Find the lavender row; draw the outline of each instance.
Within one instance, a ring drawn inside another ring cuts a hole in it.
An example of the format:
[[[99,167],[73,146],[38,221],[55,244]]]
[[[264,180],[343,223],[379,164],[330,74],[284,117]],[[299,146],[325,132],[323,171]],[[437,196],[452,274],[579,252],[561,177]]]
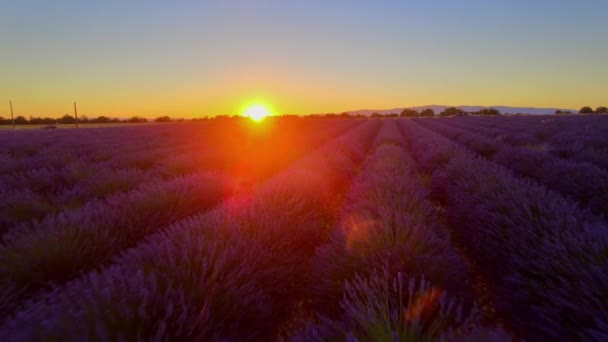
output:
[[[296,338],[306,340],[317,339],[324,340],[343,339],[354,336],[358,340],[402,340],[408,337],[425,340],[438,338],[463,324],[468,324],[477,313],[465,310],[448,297],[447,293],[462,297],[469,297],[468,267],[451,244],[448,230],[439,223],[436,209],[429,199],[429,192],[420,182],[413,163],[405,151],[405,143],[394,120],[385,122],[377,138],[374,151],[369,155],[346,198],[340,221],[333,230],[330,242],[318,249],[314,261],[314,278],[312,292],[313,307],[320,316],[334,317],[333,321],[321,317],[322,323],[310,323]],[[416,311],[415,296],[432,288],[433,298],[425,309],[431,312],[439,309],[443,314],[433,317]],[[416,287],[417,291],[404,291],[404,282]],[[396,291],[392,291],[394,279],[401,284]]]
[[[530,117],[521,118],[504,118],[491,121],[479,121],[481,118],[460,118],[456,120],[450,121],[468,125],[477,128],[483,127],[482,132],[494,135],[498,138],[515,145],[540,146],[546,146],[551,147],[550,151],[557,153],[569,143],[577,143],[581,149],[595,150],[601,154],[608,142],[606,136],[608,129],[608,119],[604,116],[590,117],[560,117],[552,116]],[[514,125],[517,120],[522,121]]]
[[[420,120],[419,123],[440,133],[466,146],[475,152],[499,164],[514,170],[519,175],[533,179],[553,190],[571,198],[590,209],[597,214],[605,214],[608,207],[608,172],[590,163],[576,163],[554,157],[546,153],[527,149],[508,146],[474,133],[444,124],[439,120]]]
[[[191,144],[183,147],[141,151],[122,154],[109,161],[98,163],[89,163],[81,161],[56,170],[44,168],[29,171],[25,174],[19,174],[4,177],[6,188],[0,194],[0,234],[20,224],[27,224],[63,210],[73,210],[91,200],[102,199],[117,193],[132,190],[146,183],[153,183],[207,169],[221,169],[220,165],[225,164],[223,156],[214,160],[211,156],[217,157],[219,155],[208,150],[200,150],[200,146]]]
[[[103,163],[110,167],[117,168],[135,167],[143,169],[150,168],[159,157],[200,148],[211,147],[215,150],[220,150],[225,153],[234,153],[250,142],[252,129],[243,124],[227,123],[222,126],[218,124],[213,126],[196,124],[179,126],[180,138],[185,142],[175,143],[163,138],[168,127],[160,126],[156,129],[148,128],[151,133],[156,133],[156,137],[148,137],[146,148],[131,145],[130,141],[133,128],[123,128],[123,136],[115,136],[117,146],[109,149],[103,144],[95,145],[83,155],[70,154],[70,160],[64,160],[61,155],[51,154],[45,154],[46,159],[42,162],[17,172],[6,170],[0,178],[0,188],[4,189],[23,186],[24,181],[35,177],[39,173],[47,173],[51,170],[66,168],[65,165],[83,168],[83,165]],[[307,138],[307,133],[313,132],[313,136],[322,137],[323,130],[330,136],[334,136],[339,132],[331,132],[342,127],[351,127],[356,123],[351,120],[336,120],[323,123],[312,120],[299,121],[293,120],[289,126],[296,126],[298,135]],[[58,137],[59,141],[74,138],[65,131],[63,136]],[[57,170],[58,177],[65,173],[73,173],[73,169]],[[10,167],[18,163],[7,161],[1,167]],[[286,127],[285,131],[294,132],[294,127]],[[284,136],[282,132],[274,133],[267,136],[279,135]],[[0,153],[4,150],[6,146],[1,146]],[[30,178],[27,173],[33,173]],[[96,139],[89,137],[89,141]],[[97,135],[104,134],[98,131]],[[285,128],[278,125],[280,129]],[[110,137],[114,135],[107,133]]]
[[[201,167],[231,172],[231,168],[239,159],[243,159],[247,154],[240,141],[231,142],[222,146],[217,146],[220,142],[216,142],[213,147],[201,148],[212,143],[193,143],[183,146],[121,154],[107,162],[94,164],[82,162],[56,170],[43,169],[28,171],[28,175],[6,175],[2,193],[0,197],[0,233],[21,222],[42,218],[48,214],[64,209],[76,208],[91,199],[102,198],[119,191],[126,191],[135,188],[144,182],[159,181],[159,177],[168,178],[192,172],[200,171]],[[341,120],[327,123],[323,126],[315,125],[303,126],[301,130],[303,134],[297,142],[288,145],[290,155],[282,155],[280,161],[293,160],[293,155],[313,147],[353,126],[357,122]],[[137,178],[143,171],[126,167],[131,165],[147,168],[145,177]],[[24,189],[20,184],[28,185]],[[255,166],[260,168],[260,162]]]
[[[129,193],[119,194],[102,201],[92,201],[77,210],[63,212],[32,225],[18,227],[7,234],[0,249],[0,258],[7,266],[0,268],[0,281],[6,284],[7,291],[23,288],[26,294],[43,287],[49,282],[61,283],[71,278],[78,273],[95,267],[123,249],[133,245],[153,231],[180,219],[205,210],[229,196],[237,185],[234,178],[216,175],[208,176],[204,173],[180,178],[153,186],[145,186]],[[293,149],[310,148],[309,144],[315,144],[323,134],[312,135],[302,138],[299,145],[292,145]],[[12,303],[18,302],[22,295],[15,295]],[[69,255],[79,255],[77,260],[69,260]]]
[[[56,152],[67,151],[75,155],[85,155],[89,152],[96,152],[102,149],[135,145],[155,147],[167,145],[175,146],[191,142],[191,136],[198,134],[203,135],[205,131],[221,128],[226,125],[219,122],[210,121],[203,123],[173,124],[165,125],[133,126],[110,127],[73,130],[56,130],[52,131],[38,130],[24,130],[0,132],[0,144],[3,148],[4,153],[18,160],[23,160],[40,155],[45,155],[49,152]]]
[[[145,182],[158,181],[163,167],[163,158],[171,161],[172,153],[176,153],[179,149],[168,149],[164,150],[150,150],[124,154],[107,162],[95,163],[81,161],[56,169],[45,168],[30,170],[25,173],[3,176],[0,183],[4,190],[0,192],[0,233],[20,223],[41,218],[64,209],[70,209],[75,208],[92,199],[100,199],[117,192],[131,190]]]
[[[168,132],[166,126],[160,126],[154,129],[149,127],[144,139],[133,132],[134,128],[122,128],[122,135],[117,135],[115,130],[101,131],[83,130],[87,133],[95,132],[93,137],[81,137],[82,131],[67,131],[57,138],[56,144],[64,149],[53,152],[68,154],[69,160],[64,160],[61,155],[53,153],[43,155],[48,159],[20,171],[5,172],[0,178],[0,188],[4,189],[21,188],[25,186],[31,186],[33,192],[46,192],[57,191],[68,184],[79,181],[95,170],[90,170],[95,164],[101,167],[149,169],[154,166],[159,159],[200,148],[207,148],[214,143],[213,139],[208,139],[201,141],[199,134],[206,134],[205,130],[214,127],[192,125],[193,127],[183,126],[179,127],[182,134],[179,142],[169,139],[164,135]],[[66,141],[73,141],[73,134],[85,143],[76,144],[71,148],[60,143]],[[111,146],[106,145],[107,137],[113,138]],[[141,143],[133,145],[132,139],[139,139]],[[18,162],[8,163],[2,166],[11,167]],[[59,160],[59,165],[55,166],[50,163]],[[82,145],[87,143],[90,148],[83,149]],[[104,137],[104,140],[96,141],[98,137]],[[84,152],[80,155],[77,151]]]
[[[593,162],[602,167],[606,167],[606,146],[608,142],[608,117],[603,116],[595,117],[549,117],[539,118],[529,117],[519,126],[511,127],[502,123],[495,123],[491,129],[481,130],[484,134],[491,132],[498,138],[515,145],[544,148],[548,147],[548,151],[562,158]],[[457,120],[466,123],[470,123],[470,119]]]
[[[462,117],[462,120],[473,123],[490,127],[499,127],[524,129],[571,127],[575,129],[584,129],[590,126],[595,129],[603,130],[608,129],[608,122],[605,115],[564,116],[546,115],[530,115],[528,116],[512,116],[492,117],[474,116]]]
[[[75,208],[92,199],[105,197],[116,192],[134,189],[143,183],[199,171],[203,168],[210,168],[224,172],[231,172],[230,168],[246,154],[239,141],[221,146],[221,142],[208,141],[203,144],[194,142],[182,146],[120,154],[108,161],[101,163],[87,163],[83,161],[57,170],[45,169],[28,171],[27,175],[4,176],[7,189],[14,188],[19,189],[4,191],[0,199],[0,233],[20,222],[42,218],[46,215],[64,209]],[[341,121],[327,122],[322,128],[317,125],[302,126],[300,141],[289,145],[290,154],[298,153],[297,149],[309,149],[353,126],[355,121]],[[124,166],[136,166],[145,169],[145,178],[142,171]],[[290,156],[282,156],[281,160],[289,161]],[[24,189],[17,186],[21,184],[30,185]],[[260,168],[260,162],[255,166]]]
[[[338,322],[324,317],[318,323],[310,324],[289,339],[294,342],[327,341],[485,341],[502,342],[512,341],[511,336],[500,327],[480,325],[477,309],[464,309],[460,300],[450,297],[442,290],[435,287],[423,277],[418,279],[407,276],[400,272],[392,277],[386,265],[373,270],[367,278],[357,275],[345,284],[345,291],[341,304],[346,316]]]
[[[54,132],[34,131],[12,132],[12,135],[0,135],[0,168],[5,174],[22,172],[43,167],[60,168],[68,164],[80,161],[84,163],[96,163],[109,161],[114,158],[130,158],[130,154],[138,151],[164,149],[171,150],[187,145],[205,146],[214,141],[242,141],[247,128],[237,125],[219,121],[213,122],[190,124],[177,124],[148,126],[96,128],[77,130],[61,130]],[[20,153],[25,155],[20,158],[15,149],[28,151]],[[230,130],[231,134],[226,134]]]
[[[152,147],[132,149],[127,148],[117,149],[111,152],[101,150],[84,157],[73,159],[59,167],[52,167],[42,164],[23,171],[6,173],[0,176],[0,188],[3,192],[17,189],[41,194],[56,193],[75,183],[94,176],[98,168],[111,168],[115,169],[134,168],[145,170],[153,167],[159,160],[184,151],[200,146],[192,143],[185,145],[157,148]]]
[[[98,171],[96,175],[61,192],[54,196],[43,196],[28,189],[2,192],[0,199],[0,234],[3,234],[11,228],[21,224],[26,224],[34,220],[39,220],[51,214],[62,210],[73,209],[82,205],[88,199],[101,199],[118,192],[127,191],[156,179],[140,169],[112,169],[106,168]]]
[[[437,199],[442,202],[454,236],[463,244],[487,280],[491,297],[498,312],[520,336],[530,340],[602,340],[608,335],[608,304],[603,298],[608,291],[606,251],[608,247],[607,227],[602,221],[557,194],[542,187],[516,177],[507,169],[479,158],[473,158],[461,152],[448,141],[441,138],[410,121],[401,123],[406,128],[413,150],[421,150],[425,153],[451,155],[447,162],[443,157],[436,167],[442,167],[432,176],[432,190]],[[438,147],[434,150],[426,148],[429,140]],[[424,160],[433,160],[432,156],[424,156]]]
[[[0,248],[0,290],[5,297],[10,292],[12,298],[2,304],[6,312],[38,290],[48,287],[50,283],[62,283],[109,260],[112,256],[136,243],[159,228],[172,222],[210,208],[229,196],[234,186],[232,180],[219,175],[205,173],[176,179],[170,182],[146,186],[131,192],[115,196],[104,201],[94,201],[77,210],[65,212],[50,217],[31,227],[22,227],[6,237]]]
[[[586,125],[582,127],[572,125],[578,118],[565,122],[561,122],[553,125],[552,119],[546,119],[534,118],[535,121],[548,122],[539,127],[535,126],[530,117],[529,127],[506,127],[497,123],[491,126],[475,124],[465,119],[452,118],[444,121],[455,127],[473,131],[498,141],[503,141],[516,146],[546,151],[559,158],[582,162],[590,162],[604,169],[608,169],[608,151],[606,147],[608,143],[608,129],[601,129],[596,126]],[[603,121],[608,121],[608,117],[602,117]]]
[[[49,167],[60,167],[75,160],[84,159],[95,161],[108,159],[123,152],[154,148],[165,146],[178,146],[192,142],[184,138],[205,127],[200,125],[182,126],[167,125],[154,127],[136,127],[106,128],[75,130],[62,130],[55,132],[33,131],[0,132],[0,172],[5,173],[22,172],[43,165]]]
[[[113,266],[86,275],[28,303],[18,314],[0,327],[0,339],[15,341],[38,339],[83,340],[100,339],[119,340],[181,339],[196,340],[262,340],[271,338],[276,328],[291,310],[291,298],[305,280],[306,264],[325,235],[327,220],[331,220],[333,195],[348,183],[348,178],[363,157],[378,127],[377,122],[371,121],[357,127],[296,163],[258,189],[251,197],[243,197],[230,201],[206,214],[185,220],[155,235],[117,259]]]

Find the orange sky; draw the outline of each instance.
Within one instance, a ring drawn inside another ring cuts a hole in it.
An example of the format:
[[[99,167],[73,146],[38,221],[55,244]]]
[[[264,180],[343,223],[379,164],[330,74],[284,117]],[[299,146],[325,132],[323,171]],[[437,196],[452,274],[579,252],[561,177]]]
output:
[[[152,118],[157,116],[188,117],[221,114],[241,114],[245,105],[255,101],[269,104],[275,113],[307,114],[439,104],[446,105],[493,105],[571,108],[608,105],[608,69],[604,60],[608,52],[604,15],[608,9],[607,2],[558,3],[541,0],[532,4],[523,0],[501,3],[474,0],[461,2],[442,0],[435,3],[388,1],[382,5],[352,0],[346,8],[338,2],[312,1],[297,3],[270,1],[258,2],[230,1],[186,2],[174,4],[153,1],[147,5],[117,1],[72,4],[23,1],[8,3],[0,15],[0,116],[9,116],[8,100],[14,100],[16,115],[57,116],[72,112],[72,101],[78,101],[80,113],[92,117],[101,115],[123,117],[138,115]]]

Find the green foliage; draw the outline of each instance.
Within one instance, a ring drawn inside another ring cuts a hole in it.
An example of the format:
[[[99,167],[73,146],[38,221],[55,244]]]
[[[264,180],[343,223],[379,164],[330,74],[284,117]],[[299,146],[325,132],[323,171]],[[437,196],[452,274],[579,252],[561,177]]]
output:
[[[356,276],[354,280],[347,283],[342,305],[349,320],[354,323],[352,333],[362,341],[433,341],[455,338],[457,330],[461,330],[479,319],[478,309],[474,306],[471,310],[465,311],[460,302],[448,296],[443,289],[433,286],[423,278],[419,279],[406,277],[400,273],[393,277],[386,270],[382,272],[374,271],[369,278]]]
[[[100,116],[95,119],[91,120],[92,122],[99,123],[107,123],[111,122],[111,119],[105,116]]]
[[[498,110],[491,108],[484,108],[486,109],[482,109],[479,111],[479,115],[500,115],[500,113]]]
[[[28,122],[26,118],[22,116],[17,116],[14,121],[16,125],[17,124],[20,125],[27,124]]]
[[[124,122],[131,123],[142,123],[147,122],[147,119],[138,116],[134,116],[130,118],[124,121]]]
[[[62,124],[72,124],[76,122],[76,121],[74,117],[68,114],[65,115],[56,121]]]
[[[584,106],[586,107],[582,107],[579,111],[580,114],[593,114],[594,112],[592,108],[588,106]]]
[[[420,114],[420,116],[424,116],[422,117],[429,116],[435,116],[435,113],[433,109],[431,108],[426,108],[428,109],[424,109]]]
[[[157,118],[154,120],[157,122],[171,122],[171,118],[168,116],[162,116]]]
[[[43,118],[41,117],[30,117],[29,122],[31,124],[52,124],[56,122],[58,120],[48,117]]]
[[[419,116],[419,113],[415,110],[407,108],[403,110],[400,115],[402,117],[415,117]]]
[[[597,107],[597,110],[596,108],[595,113],[608,113],[608,108],[604,106],[599,106],[601,107]]]
[[[450,107],[448,108],[447,108],[439,114],[441,115],[439,116],[453,116],[461,114],[465,113],[464,112],[464,111],[456,107]]]

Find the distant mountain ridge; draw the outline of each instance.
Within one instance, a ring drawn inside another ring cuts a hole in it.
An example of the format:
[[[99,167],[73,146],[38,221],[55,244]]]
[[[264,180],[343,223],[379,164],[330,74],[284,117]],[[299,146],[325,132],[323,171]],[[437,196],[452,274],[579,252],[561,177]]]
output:
[[[490,108],[499,110],[503,114],[516,114],[520,113],[525,114],[539,115],[554,114],[556,110],[570,111],[576,114],[579,110],[558,108],[546,108],[524,107],[494,106],[471,106],[461,105],[456,107],[461,109],[466,112],[476,112],[482,109]],[[447,108],[454,106],[438,105],[429,105],[425,106],[405,107],[381,110],[364,110],[346,111],[349,113],[354,115],[359,114],[368,116],[374,113],[386,114],[395,113],[400,114],[403,109],[412,109],[420,112],[425,109],[430,108],[437,114],[438,114]]]

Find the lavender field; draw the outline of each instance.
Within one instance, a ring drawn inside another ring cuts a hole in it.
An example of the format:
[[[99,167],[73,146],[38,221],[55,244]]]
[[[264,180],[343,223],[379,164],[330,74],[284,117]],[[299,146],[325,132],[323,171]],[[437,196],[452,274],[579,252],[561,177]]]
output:
[[[525,116],[359,119],[270,117],[260,124],[247,119],[215,119],[198,122],[103,128],[0,131],[0,341],[552,341],[608,341],[608,116],[594,115]]]

